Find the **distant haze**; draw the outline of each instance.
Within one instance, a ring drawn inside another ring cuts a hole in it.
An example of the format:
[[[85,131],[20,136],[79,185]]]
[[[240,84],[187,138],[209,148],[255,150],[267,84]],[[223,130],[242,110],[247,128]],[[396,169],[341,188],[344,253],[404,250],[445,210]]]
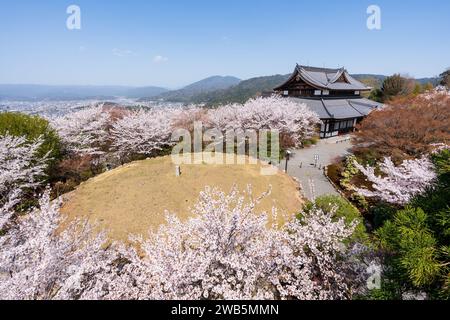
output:
[[[38,85],[0,85],[0,100],[29,100],[33,101],[46,100],[66,100],[89,99],[105,99],[118,96],[132,98],[139,98],[144,96],[149,97],[155,96],[167,91],[167,89],[156,87],[138,87],[140,88],[121,86],[60,86]]]
[[[212,76],[193,83],[177,90],[171,90],[164,88],[153,86],[140,87],[122,86],[60,86],[38,85],[0,85],[0,100],[36,101],[77,100],[85,100],[92,99],[105,100],[120,97],[135,99],[142,101],[147,101],[158,100],[170,102],[191,103],[202,103],[202,102],[214,104],[228,102],[242,102],[265,91],[269,91],[286,80],[291,74],[284,75],[262,76],[244,80],[231,76]],[[381,86],[382,82],[387,76],[374,74],[358,74],[352,75],[358,79],[364,79],[371,78],[375,80],[378,86]],[[438,78],[422,78],[415,80],[423,84],[429,82],[433,84],[437,84]]]

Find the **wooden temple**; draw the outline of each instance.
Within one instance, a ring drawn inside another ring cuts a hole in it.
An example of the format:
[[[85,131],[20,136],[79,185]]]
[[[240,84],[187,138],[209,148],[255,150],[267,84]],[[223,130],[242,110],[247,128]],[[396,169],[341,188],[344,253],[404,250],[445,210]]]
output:
[[[370,112],[383,106],[383,104],[362,97],[362,93],[372,90],[351,76],[344,68],[336,69],[320,68],[297,65],[293,73],[286,82],[273,89],[276,93],[300,103],[306,104],[310,109],[318,114],[323,123],[320,129],[320,138],[326,138],[333,137],[353,131],[357,123],[367,116]]]

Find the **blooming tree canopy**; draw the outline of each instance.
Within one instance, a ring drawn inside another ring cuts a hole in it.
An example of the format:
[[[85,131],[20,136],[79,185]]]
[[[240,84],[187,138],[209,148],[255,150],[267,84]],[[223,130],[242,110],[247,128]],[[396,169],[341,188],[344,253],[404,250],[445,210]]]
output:
[[[102,235],[92,236],[91,229],[88,224],[74,223],[70,224],[63,232],[57,232],[62,220],[59,211],[59,201],[51,202],[48,189],[39,201],[39,207],[31,212],[15,226],[9,229],[5,236],[0,237],[0,299],[47,299],[67,297],[70,292],[73,298],[82,285],[80,281],[83,275],[94,269],[96,274],[104,267],[103,263],[109,260],[105,257],[108,252],[101,248],[105,241]]]
[[[357,285],[355,278],[347,273],[353,263],[348,260],[348,249],[344,242],[354,231],[356,222],[349,225],[342,219],[336,219],[334,211],[326,212],[316,207],[303,214],[302,220],[294,218],[283,226],[276,225],[276,209],[270,214],[254,210],[260,199],[252,200],[250,187],[243,196],[235,189],[229,194],[208,187],[202,192],[189,220],[183,221],[173,214],[167,214],[167,222],[145,239],[136,237],[134,246],[117,243],[108,244],[103,233],[93,233],[94,228],[83,221],[64,222],[59,212],[60,200],[51,201],[49,189],[43,194],[37,207],[24,216],[11,222],[0,240],[0,299],[284,299],[344,299],[349,297],[351,288]],[[280,97],[252,99],[243,105],[231,104],[207,111],[196,107],[123,111],[116,117],[99,105],[78,111],[52,121],[69,151],[77,155],[99,155],[107,152],[125,156],[136,154],[151,154],[173,144],[171,137],[172,131],[179,126],[191,130],[193,121],[205,121],[207,125],[225,131],[231,129],[253,130],[274,129],[292,137],[296,144],[314,133],[314,128],[321,120],[305,106]],[[35,159],[34,154],[42,142],[28,143],[23,139],[7,136],[0,138],[0,183],[1,200],[0,230],[9,221],[23,190],[36,188],[46,167],[46,159]]]
[[[372,184],[373,191],[361,188],[356,188],[356,191],[363,196],[379,198],[389,203],[403,205],[407,204],[415,196],[424,192],[427,188],[431,186],[436,177],[433,164],[426,156],[419,159],[409,160],[405,160],[400,166],[396,167],[390,158],[385,158],[383,162],[378,166],[384,176],[379,176],[375,174],[375,168],[369,166],[365,167],[355,162],[355,166],[363,173]]]
[[[113,147],[122,155],[126,155],[135,153],[142,154],[150,154],[156,150],[160,150],[165,146],[171,144],[172,123],[177,110],[175,109],[152,109],[150,110],[140,110],[131,112],[115,122],[112,126],[111,131],[111,136],[113,143]]]
[[[315,127],[321,122],[318,116],[303,104],[299,104],[288,99],[276,96],[265,98],[261,98],[250,99],[244,105],[232,104],[222,106],[209,112],[209,121],[212,126],[217,128],[222,131],[240,129],[244,130],[249,129],[257,130],[268,129],[278,130],[282,134],[290,135],[297,145],[304,139],[314,134]]]
[[[350,288],[357,285],[355,279],[346,273],[349,263],[347,246],[342,243],[353,233],[355,225],[348,226],[342,219],[335,220],[334,213],[313,209],[300,220],[294,219],[284,227],[268,226],[270,219],[269,214],[255,212],[256,201],[244,202],[244,197],[235,190],[228,194],[208,187],[201,195],[190,220],[183,222],[173,215],[168,215],[168,222],[146,240],[137,240],[136,244],[143,250],[116,244],[105,247],[105,237],[92,235],[87,224],[76,222],[60,230],[59,202],[50,202],[48,192],[44,194],[38,207],[0,239],[0,298],[17,299],[257,299],[348,299]]]
[[[56,129],[66,145],[68,150],[79,155],[98,155],[107,152],[113,154],[117,152],[120,157],[135,154],[150,154],[174,143],[170,140],[173,129],[182,128],[192,132],[194,121],[201,121],[206,128],[216,128],[224,132],[230,129],[235,130],[241,129],[266,130],[276,130],[293,141],[296,146],[304,139],[314,134],[316,125],[320,123],[318,116],[303,105],[281,97],[274,96],[269,98],[260,98],[252,99],[243,104],[229,104],[215,109],[207,110],[199,106],[192,105],[182,108],[158,108],[142,109],[133,111],[127,110],[123,111],[119,117],[113,117],[109,111],[104,109],[103,104],[84,109],[52,120],[52,124]]]
[[[25,189],[33,189],[40,185],[40,180],[45,174],[45,169],[47,168],[48,154],[38,159],[36,153],[42,144],[42,138],[29,144],[24,137],[17,137],[6,135],[0,137],[0,229],[1,231],[12,215],[12,209],[20,200],[21,195]]]
[[[110,122],[110,113],[103,109],[103,104],[101,104],[67,114],[63,117],[57,118],[52,120],[52,124],[65,144],[67,149],[71,152],[81,155],[95,155],[102,154],[101,146],[108,140],[108,126]]]

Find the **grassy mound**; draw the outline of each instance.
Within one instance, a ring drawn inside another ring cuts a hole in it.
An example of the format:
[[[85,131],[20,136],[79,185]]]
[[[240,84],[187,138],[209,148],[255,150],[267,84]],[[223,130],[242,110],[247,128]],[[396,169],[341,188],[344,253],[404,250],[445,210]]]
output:
[[[286,217],[294,215],[301,209],[303,201],[298,190],[298,185],[288,176],[281,172],[271,176],[265,176],[260,174],[261,165],[218,165],[202,164],[181,166],[182,174],[177,178],[175,174],[175,165],[171,162],[171,156],[167,156],[134,162],[100,175],[82,184],[73,192],[66,195],[62,211],[69,219],[80,218],[86,218],[109,231],[110,238],[127,241],[129,234],[137,234],[146,235],[149,229],[153,229],[165,222],[165,210],[175,213],[182,219],[187,219],[191,214],[191,209],[197,201],[200,193],[206,186],[217,187],[221,190],[228,192],[236,185],[240,191],[246,190],[248,184],[252,185],[253,197],[257,198],[271,187],[271,194],[262,200],[257,207],[257,212],[267,211],[271,213],[272,207],[277,207],[279,223],[283,223]]]

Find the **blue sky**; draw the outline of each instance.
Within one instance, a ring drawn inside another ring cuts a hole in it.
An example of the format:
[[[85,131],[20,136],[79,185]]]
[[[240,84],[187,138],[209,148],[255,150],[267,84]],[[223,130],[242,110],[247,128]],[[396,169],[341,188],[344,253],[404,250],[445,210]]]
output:
[[[244,79],[257,76],[291,72],[296,63],[331,67],[344,66],[352,73],[367,73],[390,74],[398,72],[417,77],[435,76],[450,66],[450,0],[417,1],[367,0],[279,0],[178,1],[98,0],[40,0],[1,0],[0,5],[0,83],[111,85],[130,85],[137,86],[154,85],[175,88],[212,75],[232,75]],[[382,29],[370,31],[366,28],[367,7],[372,4],[379,5],[382,15]],[[67,7],[73,3],[81,8],[81,30],[66,29]]]

